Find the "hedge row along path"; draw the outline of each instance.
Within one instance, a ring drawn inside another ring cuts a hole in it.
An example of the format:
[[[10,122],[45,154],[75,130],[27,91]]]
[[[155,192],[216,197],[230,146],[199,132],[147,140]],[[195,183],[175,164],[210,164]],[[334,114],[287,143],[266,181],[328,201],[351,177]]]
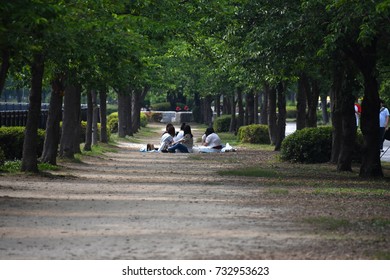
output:
[[[0,174],[0,259],[368,259],[390,253],[389,230],[389,193],[378,183],[378,195],[352,195],[317,193],[318,187],[324,187],[336,174],[331,174],[326,178],[299,178],[300,169],[312,167],[279,163],[275,158],[276,152],[240,149],[236,152],[220,154],[174,154],[140,153],[138,144],[120,143],[116,152],[110,152],[98,157],[83,157],[82,163],[62,163],[62,171],[53,171],[45,176]],[[290,168],[296,170],[288,181],[273,176],[255,177],[221,176],[217,171],[241,168],[247,166],[261,166],[274,172]],[[157,144],[163,125],[153,124],[156,134],[145,141]],[[197,139],[202,131],[194,129],[194,134]],[[348,175],[345,184],[351,184]]]

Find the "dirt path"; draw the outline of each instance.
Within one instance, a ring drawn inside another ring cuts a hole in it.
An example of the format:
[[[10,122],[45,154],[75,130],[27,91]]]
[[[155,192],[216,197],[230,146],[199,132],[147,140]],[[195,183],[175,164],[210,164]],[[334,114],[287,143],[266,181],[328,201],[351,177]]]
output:
[[[0,176],[0,259],[332,259],[365,258],[366,246],[356,246],[353,253],[350,248],[342,245],[351,245],[345,240],[337,240],[312,232],[308,226],[299,222],[299,217],[303,212],[312,211],[318,207],[312,200],[305,203],[293,203],[268,194],[256,179],[229,177],[216,175],[218,170],[241,165],[251,160],[259,160],[263,157],[272,157],[273,153],[263,154],[258,152],[240,151],[233,153],[200,155],[147,153],[139,153],[139,146],[122,143],[117,153],[108,153],[102,157],[85,157],[82,164],[64,164],[64,171],[46,177],[34,176]]]

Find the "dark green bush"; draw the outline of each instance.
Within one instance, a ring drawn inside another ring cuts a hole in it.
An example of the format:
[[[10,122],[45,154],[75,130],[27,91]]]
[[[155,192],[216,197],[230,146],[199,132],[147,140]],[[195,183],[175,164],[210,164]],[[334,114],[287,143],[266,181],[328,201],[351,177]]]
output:
[[[296,119],[297,114],[297,110],[295,106],[287,106],[286,109],[286,118],[289,119]]]
[[[216,133],[217,132],[229,132],[230,127],[231,117],[230,115],[223,115],[219,117],[218,117],[214,120],[213,127]]]
[[[266,125],[254,124],[251,125],[243,126],[239,128],[238,133],[238,135],[240,142],[244,143],[263,144],[270,144],[269,134],[268,131],[268,126]]]
[[[282,143],[281,150],[281,159],[287,161],[303,163],[318,163],[329,162],[331,154],[332,138],[332,127],[318,127],[316,128],[305,128],[301,130],[296,131],[292,134],[286,137]]]
[[[146,127],[148,123],[148,118],[146,114],[147,113],[141,112],[140,117],[140,123],[141,127]]]
[[[169,111],[173,110],[171,108],[171,104],[168,102],[162,102],[164,103],[159,103],[151,104],[151,109],[155,111]]]
[[[3,150],[6,160],[22,159],[23,150],[24,134],[25,127],[0,127],[0,148]],[[41,129],[38,129],[38,139],[37,156],[40,156],[42,153],[45,134],[45,130]]]
[[[109,115],[108,114],[107,121],[107,125],[108,131],[110,131],[112,133],[117,133],[118,131],[118,112],[114,112]]]
[[[87,122],[82,120],[81,125],[80,142],[83,143],[85,142],[86,136],[86,130]],[[101,124],[99,122],[98,125],[98,138],[100,139]],[[107,136],[109,140],[111,136],[111,132],[110,129],[107,129]]]

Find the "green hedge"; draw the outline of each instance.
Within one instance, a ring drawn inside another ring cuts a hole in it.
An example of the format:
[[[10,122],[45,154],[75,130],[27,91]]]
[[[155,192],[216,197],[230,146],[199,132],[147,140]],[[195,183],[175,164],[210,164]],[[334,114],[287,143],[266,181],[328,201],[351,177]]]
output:
[[[217,132],[229,132],[231,120],[231,116],[229,115],[223,115],[219,117],[218,117],[214,120],[213,127],[214,131]]]
[[[13,160],[22,158],[23,151],[24,135],[25,127],[0,127],[0,147],[3,151],[6,160]],[[38,157],[42,154],[45,135],[45,130],[41,129],[38,129],[38,139],[37,155]]]
[[[238,135],[240,142],[244,143],[263,144],[270,144],[269,134],[267,125],[253,124],[251,125],[243,126],[239,128],[238,133]]]
[[[118,112],[113,112],[107,117],[107,121],[108,131],[111,133],[117,133],[118,131]],[[148,113],[144,112],[141,112],[140,117],[140,123],[141,127],[146,127],[148,123],[149,117]],[[160,116],[162,115],[160,114],[159,114]]]
[[[82,121],[81,124],[81,130],[80,137],[81,143],[84,143],[86,138],[86,129],[87,123],[86,121]],[[98,125],[98,138],[100,139],[101,124],[99,122]],[[107,136],[109,140],[111,136],[111,132],[110,129],[107,129]]]
[[[305,163],[318,163],[329,162],[331,154],[332,138],[332,127],[318,127],[316,128],[305,128],[301,130],[298,130],[286,137],[282,143],[280,155],[282,160],[294,162]]]
[[[171,104],[168,102],[162,102],[164,103],[159,103],[151,104],[151,109],[155,111],[171,111]]]

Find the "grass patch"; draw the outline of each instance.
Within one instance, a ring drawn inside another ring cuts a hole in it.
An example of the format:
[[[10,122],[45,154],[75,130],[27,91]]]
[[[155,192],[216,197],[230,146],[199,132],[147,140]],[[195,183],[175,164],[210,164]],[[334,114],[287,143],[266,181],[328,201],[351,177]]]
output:
[[[248,168],[236,169],[228,170],[218,171],[218,174],[224,176],[239,176],[252,177],[275,178],[280,177],[278,173],[272,170],[266,169],[264,169],[260,167],[246,167]]]
[[[82,150],[82,155],[95,156],[103,155],[104,153],[109,152],[117,152],[116,148],[108,144],[102,144],[102,143],[98,145],[94,145],[91,147],[91,151],[86,151]]]
[[[379,260],[390,260],[390,252],[388,251],[380,251],[375,253],[374,252],[373,258]]]
[[[21,169],[22,160],[15,160],[13,161],[6,161],[3,166],[0,167],[0,171],[2,172],[11,173],[19,173]],[[47,163],[38,163],[38,169],[40,172],[47,171],[55,171],[60,170],[60,167],[58,166]]]
[[[345,219],[336,219],[338,218],[319,216],[321,217],[317,217],[305,218],[304,221],[305,222],[315,226],[323,230],[332,231],[334,231],[351,226],[351,222]]]
[[[375,196],[379,197],[390,196],[390,190],[388,189],[381,189],[359,188],[344,188],[328,187],[326,188],[319,188],[313,191],[314,194],[319,195],[331,195],[329,196],[335,195],[340,196],[338,195],[353,196],[363,196],[361,197]]]

